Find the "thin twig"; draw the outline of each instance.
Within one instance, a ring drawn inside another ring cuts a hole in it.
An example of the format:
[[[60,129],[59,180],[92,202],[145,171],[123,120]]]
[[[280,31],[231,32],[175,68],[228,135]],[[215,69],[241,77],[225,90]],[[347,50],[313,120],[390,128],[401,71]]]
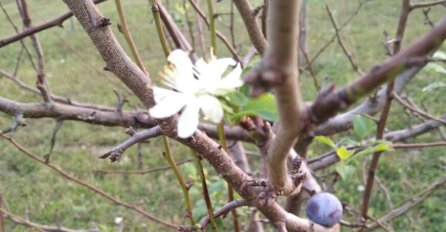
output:
[[[44,159],[41,158],[27,150],[27,149],[13,139],[4,135],[0,135],[2,138],[7,140],[25,155],[51,169],[66,179],[71,181],[79,185],[92,191],[96,194],[101,196],[113,203],[119,205],[136,212],[157,223],[165,226],[171,229],[177,230],[179,229],[178,225],[173,224],[165,221],[147,212],[141,208],[137,206],[121,201],[102,190],[75,177],[65,171],[59,167],[50,163],[47,164]]]
[[[45,103],[52,103],[51,95],[49,91],[48,86],[46,79],[45,68],[45,60],[43,50],[36,34],[32,34],[30,37],[37,56],[37,80],[36,85],[40,92]],[[21,0],[20,3],[21,5],[19,10],[21,10],[21,15],[23,19],[24,28],[28,28],[32,27],[31,20],[28,10],[27,1],[25,0]]]
[[[93,171],[96,173],[103,174],[113,174],[122,175],[120,174],[129,175],[134,175],[132,174],[139,175],[143,175],[157,172],[162,171],[170,170],[172,166],[168,165],[166,166],[164,166],[156,168],[145,170],[97,170]],[[189,162],[193,161],[193,159],[187,159],[185,160],[184,160],[176,162],[177,167],[178,166],[183,165]]]
[[[213,212],[213,215],[217,218],[221,216],[223,216],[230,212],[233,209],[244,206],[248,205],[248,202],[244,199],[238,199],[224,205],[223,207]],[[202,228],[206,228],[207,224],[210,222],[209,215],[201,219],[199,223],[201,227]]]
[[[437,5],[446,3],[446,0],[435,0],[437,1],[423,2],[410,4],[410,10],[414,10],[414,9],[430,7]]]
[[[128,28],[126,17],[122,6],[121,0],[115,0],[115,4],[118,12],[121,24],[118,24],[118,28],[121,33],[123,34],[130,49],[133,57],[136,63],[141,70],[146,74],[148,74],[148,72],[145,68],[143,64],[142,60],[139,54],[134,41],[130,32]]]
[[[440,142],[424,143],[406,144],[393,144],[392,147],[396,149],[406,149],[423,148],[435,147],[442,146],[446,146],[446,141],[442,141]]]
[[[357,63],[354,59],[352,55],[349,53],[342,40],[341,36],[339,32],[340,30],[334,17],[332,12],[329,7],[327,3],[325,6],[325,8],[328,14],[332,24],[335,31],[335,34],[337,38],[339,44],[343,52],[347,57],[352,67],[355,71],[361,75],[362,75],[362,72],[359,67]]]
[[[369,225],[367,225],[367,231],[371,231],[378,227],[378,223],[385,223],[393,219],[402,215],[426,199],[433,193],[440,188],[445,184],[446,184],[446,176],[443,176],[442,178],[431,185],[425,189],[421,192],[409,198],[398,207],[391,210],[382,216],[378,218],[375,222]]]
[[[189,192],[191,186],[187,184],[184,177],[181,173],[174,159],[171,149],[168,137],[164,136],[163,135],[163,140],[165,152],[164,151],[163,155],[167,160],[177,179],[179,184],[180,184],[183,195],[185,207],[186,209],[186,217],[188,217],[192,226],[196,223],[192,214],[192,207]]]
[[[208,212],[208,217],[211,223],[212,227],[214,231],[218,231],[218,228],[216,223],[212,204],[211,200],[206,181],[206,177],[205,175],[203,166],[201,162],[201,158],[195,151],[191,149],[191,152],[195,159],[195,163],[196,169],[199,174],[201,185],[203,197],[205,201],[207,210]],[[201,227],[204,228],[206,227]]]
[[[223,34],[218,31],[216,31],[216,34],[218,38],[222,41],[231,53],[235,59],[239,62],[243,61],[242,60],[237,52],[237,51],[235,48],[235,46],[232,46]],[[193,1],[195,0],[189,0],[192,6],[195,10],[198,16],[200,16],[207,26],[210,27],[210,24],[206,16],[201,9],[200,9],[198,4]]]
[[[224,126],[224,122],[222,121],[218,124],[218,128],[219,140],[220,144],[225,152],[228,152],[228,148],[227,141],[225,135]],[[240,230],[240,224],[238,220],[238,217],[236,209],[232,209],[234,210],[231,210],[234,227],[234,231],[239,232]],[[228,202],[232,202],[234,199],[234,192],[232,187],[228,182],[227,186],[228,192]]]
[[[72,16],[74,14],[70,11],[62,15],[39,25],[28,28],[25,30],[10,37],[6,38],[0,40],[0,48],[7,45],[19,40],[21,40],[24,38],[41,31],[51,28],[55,26],[59,26],[62,27],[63,22]],[[94,4],[98,4],[103,2],[107,0],[93,0]]]
[[[21,49],[21,50],[23,49],[26,53],[32,66],[36,71],[37,69],[37,67],[30,52],[25,44],[23,39],[20,39]],[[5,15],[8,21],[13,28],[16,33],[18,34],[20,33],[19,30],[12,19],[9,15],[7,11],[4,7],[2,3],[0,1],[0,7]],[[18,61],[14,72],[14,76],[16,75],[18,70],[19,64],[20,63],[18,59],[17,61]],[[0,49],[2,46],[2,40],[0,40]]]
[[[425,112],[418,108],[411,105],[410,105],[403,100],[399,95],[394,92],[393,95],[393,96],[399,103],[413,112],[422,116],[426,118],[440,122],[444,124],[446,124],[446,120],[440,119],[442,118],[435,117]]]
[[[328,42],[318,50],[311,60],[312,61],[308,64],[313,64],[318,57],[333,43],[337,36],[336,33],[332,35],[332,36]],[[350,22],[350,21],[354,19],[354,18],[359,12],[363,5],[370,1],[371,0],[367,0],[367,1],[360,2],[358,6],[349,18],[338,28],[339,30],[338,34],[345,26],[347,26]]]
[[[120,156],[129,148],[134,145],[138,143],[140,143],[152,138],[162,135],[162,134],[161,130],[159,126],[155,126],[155,127],[145,130],[138,132],[131,136],[131,137],[121,144],[114,148],[110,151],[98,157],[104,159],[109,157],[112,162],[119,160]]]

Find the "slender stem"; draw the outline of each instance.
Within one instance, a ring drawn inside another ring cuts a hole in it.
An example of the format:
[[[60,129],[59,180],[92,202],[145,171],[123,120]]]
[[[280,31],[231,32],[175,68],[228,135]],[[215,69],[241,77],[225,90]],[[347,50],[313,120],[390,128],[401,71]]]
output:
[[[220,144],[225,152],[228,152],[228,148],[226,138],[225,139],[224,123],[222,120],[218,125],[218,135]],[[238,221],[238,217],[236,209],[235,208],[231,210],[231,213],[233,217],[234,230],[238,232],[240,231],[240,225]],[[228,182],[227,186],[228,190],[228,202],[230,202],[234,201],[234,191],[231,185]]]
[[[216,232],[218,231],[218,228],[216,223],[212,205],[206,181],[206,179],[203,166],[201,162],[201,157],[197,154],[195,150],[191,149],[190,148],[192,155],[193,155],[195,159],[195,163],[198,174],[199,173],[201,185],[202,185],[202,191],[206,205],[208,213],[209,219],[210,219],[213,230]]]
[[[375,152],[373,156],[368,172],[367,180],[364,194],[363,199],[361,211],[363,218],[367,218],[367,213],[371,196],[372,189],[374,184],[375,174],[382,152]],[[378,140],[383,138],[392,100],[393,99],[392,94],[394,87],[394,79],[387,85],[386,94],[386,102],[379,120],[376,138]],[[399,23],[397,29],[396,35],[397,41],[394,46],[393,55],[397,54],[401,48],[401,41],[402,41],[407,23],[408,17],[410,13],[410,0],[403,0]]]
[[[188,27],[189,35],[190,33],[191,44],[194,51],[195,51],[195,40],[193,24],[187,8],[188,8],[188,0],[183,0],[183,7],[185,14],[186,22]]]
[[[138,67],[146,74],[148,74],[148,73],[144,66],[133,39],[129,30],[124,11],[121,2],[121,0],[115,0],[115,5],[116,5],[120,20],[121,24],[118,24],[118,28],[121,33],[123,34],[130,49],[133,57]]]
[[[213,50],[213,54],[217,54],[217,45],[216,34],[215,19],[213,3],[213,0],[207,0],[208,4],[208,9],[210,26],[211,38],[211,45]]]
[[[163,136],[163,140],[165,148],[165,156],[169,163],[182,189],[186,210],[187,208],[187,216],[188,216],[191,223],[191,225],[195,225],[195,221],[192,214],[192,208],[189,195],[189,191],[190,187],[185,182],[184,178],[180,172],[178,167],[176,163],[173,158],[169,142],[169,139],[165,136]]]
[[[100,189],[93,185],[87,183],[68,173],[64,170],[57,166],[50,163],[45,163],[45,160],[41,158],[37,155],[32,153],[20,144],[13,139],[4,135],[0,135],[0,137],[6,140],[17,148],[21,153],[43,165],[51,169],[62,177],[79,185],[90,190],[96,194],[101,196],[116,205],[119,205],[136,212],[142,215],[155,222],[163,225],[169,228],[174,230],[178,230],[180,226],[165,221],[147,212],[141,208],[137,206],[122,201],[112,196],[108,193],[101,189]]]
[[[168,43],[166,38],[164,32],[161,22],[161,20],[159,12],[159,7],[157,1],[158,0],[151,0],[152,8],[151,8],[155,23],[159,38],[162,48],[166,57],[169,55],[170,51]]]

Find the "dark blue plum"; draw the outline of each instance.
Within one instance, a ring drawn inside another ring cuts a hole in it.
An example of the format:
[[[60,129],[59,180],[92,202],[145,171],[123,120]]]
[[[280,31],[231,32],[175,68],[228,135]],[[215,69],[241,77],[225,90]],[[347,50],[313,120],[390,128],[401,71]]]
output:
[[[342,204],[336,196],[330,193],[325,192],[321,192],[312,196],[309,200],[307,204],[306,210],[308,218],[315,223],[319,224],[326,227],[331,227],[336,224],[341,220],[343,212]]]

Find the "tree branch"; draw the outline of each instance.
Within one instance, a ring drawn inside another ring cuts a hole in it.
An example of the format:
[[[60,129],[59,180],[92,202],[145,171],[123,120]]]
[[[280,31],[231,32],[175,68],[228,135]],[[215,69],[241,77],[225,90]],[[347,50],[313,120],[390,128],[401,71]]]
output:
[[[239,12],[243,20],[249,36],[251,40],[252,43],[257,50],[259,54],[263,54],[266,49],[267,45],[266,41],[258,24],[257,23],[253,8],[248,0],[235,0],[233,1]]]
[[[390,58],[384,63],[373,68],[362,78],[358,79],[342,89],[335,91],[333,87],[328,89],[319,95],[314,104],[310,107],[309,111],[311,119],[316,125],[324,122],[333,116],[338,112],[347,108],[358,99],[367,95],[382,84],[395,78],[397,75],[410,68],[422,66],[426,63],[426,57],[439,48],[446,37],[446,17],[442,17],[444,18],[428,33],[419,40],[407,48],[396,55]]]
[[[66,179],[71,181],[94,192],[94,193],[103,197],[115,204],[119,205],[136,212],[155,222],[165,226],[171,229],[178,229],[178,226],[165,221],[156,217],[137,206],[127,203],[115,198],[104,191],[75,177],[66,172],[61,168],[50,163],[46,163],[45,160],[40,158],[36,155],[32,153],[25,148],[20,144],[13,139],[4,135],[0,135],[4,139],[5,139],[13,145],[20,151],[25,155],[34,160],[44,165],[59,174]]]
[[[72,16],[74,14],[70,11],[58,17],[41,24],[36,26],[33,26],[17,34],[10,37],[6,38],[0,40],[0,48],[2,47],[29,36],[41,31],[51,28],[55,26],[59,26],[62,27],[63,22]],[[98,4],[103,2],[107,0],[94,0],[94,4]]]

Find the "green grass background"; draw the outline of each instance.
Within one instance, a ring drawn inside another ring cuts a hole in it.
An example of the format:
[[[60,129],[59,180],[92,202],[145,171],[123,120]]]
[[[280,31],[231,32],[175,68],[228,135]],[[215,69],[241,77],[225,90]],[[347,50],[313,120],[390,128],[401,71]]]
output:
[[[164,231],[162,227],[125,208],[114,205],[90,191],[64,179],[47,168],[27,158],[6,141],[0,139],[0,189],[9,210],[18,215],[25,216],[37,223],[53,225],[59,224],[71,228],[99,228],[103,231],[116,231],[115,217],[124,217],[124,231]],[[180,224],[189,223],[183,218],[182,195],[172,172],[166,171],[143,175],[103,175],[94,171],[101,169],[121,169],[134,170],[138,168],[137,148],[128,149],[121,161],[112,164],[97,157],[127,138],[123,128],[112,128],[65,121],[60,130],[51,161],[75,176],[104,190],[121,200],[138,205],[164,219]],[[135,97],[111,74],[102,70],[104,63],[80,25],[74,18],[65,22],[63,28],[56,27],[39,33],[39,38],[45,53],[47,79],[52,93],[69,97],[78,101],[114,106],[116,102],[115,89],[130,100],[125,109],[130,110],[141,106]],[[377,175],[389,190],[393,205],[397,206],[404,200],[421,191],[445,173],[446,160],[443,148],[429,148],[424,150],[388,152],[382,158]],[[365,4],[358,14],[342,32],[343,41],[364,71],[386,59],[383,47],[384,31],[394,34],[399,17],[400,1],[373,0]],[[152,77],[157,81],[159,71],[165,64],[163,53],[159,44],[148,1],[144,0],[123,0],[130,28],[143,60]],[[392,221],[391,225],[395,231],[446,231],[445,188],[437,191],[420,205],[406,214]],[[319,82],[325,85],[334,82],[339,87],[357,77],[336,41],[313,63]],[[323,1],[309,0],[308,19],[308,51],[311,58],[335,33],[324,8]],[[55,119],[26,120],[27,125],[10,135],[41,157],[48,151],[52,130],[55,124]],[[335,184],[334,188],[341,200],[359,209],[362,198],[362,159],[358,162],[349,177]],[[28,0],[29,7],[34,26],[67,12],[67,8],[62,1],[46,0]],[[161,140],[156,139],[142,146],[143,170],[166,165],[167,161],[162,157]],[[23,102],[41,102],[40,97],[22,90],[10,81],[0,78],[0,96]],[[403,48],[430,29],[424,22],[424,18],[421,10],[415,10],[410,16]],[[444,111],[445,95],[441,88],[414,99],[417,104],[425,104],[433,115],[441,115]],[[437,73],[424,71],[410,84],[405,93],[411,96],[419,96],[420,89],[431,83],[444,82],[445,77]],[[396,102],[392,108],[388,130],[397,130],[419,122],[418,118],[409,117]],[[356,10],[359,1],[333,0],[328,2],[340,25]],[[20,49],[19,43],[0,48],[0,68],[9,72],[13,72]],[[218,205],[225,202],[224,183],[213,173],[212,167],[205,163],[208,173],[214,202]],[[376,218],[389,210],[390,206],[382,191],[376,185],[370,208],[370,214]],[[124,48],[128,51],[126,44],[116,28],[118,17],[112,0],[98,6],[104,15],[111,18],[113,30]],[[35,82],[35,73],[26,57],[21,59],[18,77],[32,86]],[[241,52],[249,49],[249,39],[238,14],[236,20],[236,39]],[[302,94],[306,100],[311,100],[316,93],[309,73],[302,73]],[[185,28],[182,2],[170,0],[168,6],[180,25]],[[22,28],[14,0],[0,0],[18,27]],[[15,34],[2,12],[0,18],[0,39]],[[194,187],[191,193],[197,214],[202,214],[204,209],[198,188]],[[175,142],[173,146],[176,161],[191,157],[188,151]],[[422,141],[436,141],[442,139],[438,130],[407,142]],[[217,28],[229,36],[227,28],[228,15],[223,14],[218,19]],[[309,156],[316,156],[328,150],[322,144],[313,143]],[[184,165],[182,169],[190,182],[196,181],[193,165]],[[441,6],[433,9],[430,14],[433,21],[439,20],[446,10]],[[13,118],[0,113],[0,129],[11,125]],[[221,1],[215,5],[219,13],[229,12],[229,1]],[[28,231],[25,227],[14,225],[8,222],[7,231]],[[231,221],[229,217],[222,220],[223,231],[231,229]],[[254,168],[259,166],[259,156],[249,155]],[[220,45],[219,57],[229,56],[229,52]],[[329,175],[334,169],[329,169],[316,174],[321,177]],[[29,38],[23,41],[34,55]],[[248,209],[239,210],[244,219],[248,213]],[[351,134],[347,133],[333,139],[337,140]],[[330,183],[330,178],[320,178],[323,182]],[[255,7],[262,1],[252,1]],[[354,220],[347,215],[346,220]]]

